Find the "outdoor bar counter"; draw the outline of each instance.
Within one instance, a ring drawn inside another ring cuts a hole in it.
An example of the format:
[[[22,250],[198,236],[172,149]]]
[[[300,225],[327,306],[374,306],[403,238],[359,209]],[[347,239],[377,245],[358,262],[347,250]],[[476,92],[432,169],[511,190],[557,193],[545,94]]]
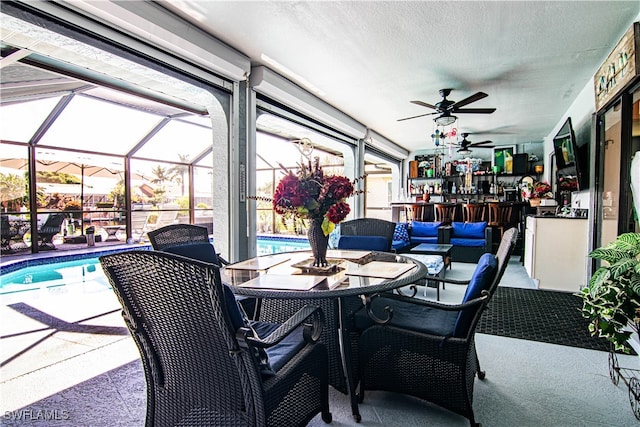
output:
[[[407,201],[403,202],[391,202],[390,205],[392,213],[392,222],[408,221],[406,214],[408,210],[417,210],[421,212],[421,218],[415,220],[421,220],[427,222],[433,222],[435,219],[435,210],[434,205],[440,203],[452,204],[451,202],[417,201]],[[497,201],[494,196],[486,195],[486,196],[474,194],[475,195],[459,195],[468,197],[460,197],[457,202],[452,203],[456,205],[454,221],[463,221],[462,210],[462,205],[466,203],[468,199],[476,203],[487,203],[490,201]],[[523,207],[528,207],[527,203],[516,201],[512,201],[513,205],[511,223],[519,223],[522,216],[521,212]],[[485,208],[484,216],[484,220],[488,222],[488,212]],[[487,199],[480,200],[484,197]]]

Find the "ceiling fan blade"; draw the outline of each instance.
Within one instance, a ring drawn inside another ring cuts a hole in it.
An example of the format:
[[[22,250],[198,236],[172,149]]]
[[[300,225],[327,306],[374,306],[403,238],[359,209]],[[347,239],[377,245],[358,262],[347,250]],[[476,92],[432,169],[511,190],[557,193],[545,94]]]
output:
[[[482,92],[477,92],[477,93],[466,98],[453,104],[452,108],[455,109],[469,104],[484,98],[488,96],[486,93]]]
[[[485,141],[477,142],[473,142],[469,145],[472,146],[477,146],[487,144],[493,143],[493,141],[487,140]]]
[[[458,109],[454,107],[452,112],[455,113],[465,113],[486,114],[490,114],[496,111],[496,109],[494,108],[472,108]]]
[[[439,109],[435,106],[422,101],[414,100],[415,101],[410,101],[411,103],[429,108],[432,109],[437,110]]]
[[[402,121],[417,118],[426,116],[435,114],[439,114],[436,112],[432,113],[428,113],[414,116],[398,119],[396,120],[398,121]]]

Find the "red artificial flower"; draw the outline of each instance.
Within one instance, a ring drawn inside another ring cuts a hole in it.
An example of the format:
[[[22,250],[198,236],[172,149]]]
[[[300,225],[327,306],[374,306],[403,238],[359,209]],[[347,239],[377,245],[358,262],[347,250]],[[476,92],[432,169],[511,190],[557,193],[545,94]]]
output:
[[[349,179],[343,176],[331,176],[326,178],[323,187],[323,195],[328,198],[332,200],[340,200],[348,197],[352,195],[354,190],[353,185]]]
[[[313,165],[310,160],[307,165],[301,164],[296,174],[290,172],[281,179],[276,188],[272,202],[274,211],[285,218],[304,219],[322,219],[331,223],[326,229],[332,229],[333,225],[343,221],[350,212],[350,208],[345,199],[353,195],[355,190],[352,182],[347,177],[334,175],[326,176],[319,164],[319,159],[315,157]]]
[[[330,207],[326,215],[328,220],[333,223],[337,224],[345,219],[350,212],[350,207],[347,203],[343,202],[338,202]]]

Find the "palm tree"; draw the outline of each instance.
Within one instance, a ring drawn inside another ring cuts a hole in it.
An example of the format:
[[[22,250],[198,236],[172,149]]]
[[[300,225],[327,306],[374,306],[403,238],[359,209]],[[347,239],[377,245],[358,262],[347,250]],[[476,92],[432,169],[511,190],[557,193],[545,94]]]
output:
[[[173,177],[169,172],[168,168],[158,165],[150,171],[156,177],[150,181],[160,187],[154,190],[154,197],[151,204],[156,204],[164,202],[166,198],[165,196],[166,192],[165,186],[165,182],[172,181]]]
[[[6,174],[0,173],[0,200],[11,210],[18,210],[18,208],[24,204],[25,200],[24,190],[25,188],[25,180],[17,174]]]
[[[169,169],[169,173],[173,176],[173,180],[181,184],[181,195],[185,195],[185,174],[187,174],[189,169],[187,163],[189,163],[189,154],[181,155],[183,154],[178,154],[180,164],[176,164]]]

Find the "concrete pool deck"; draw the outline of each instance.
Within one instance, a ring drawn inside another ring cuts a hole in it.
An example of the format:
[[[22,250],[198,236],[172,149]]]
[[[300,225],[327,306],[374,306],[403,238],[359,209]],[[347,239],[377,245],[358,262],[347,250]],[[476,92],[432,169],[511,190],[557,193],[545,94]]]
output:
[[[5,415],[0,423],[11,425],[6,415],[22,409],[29,411],[36,408],[34,404],[103,374],[131,362],[139,361],[139,354],[130,336],[120,313],[120,305],[105,279],[98,279],[84,283],[0,296],[0,337],[2,341],[0,348],[1,367],[0,376],[0,414]],[[40,410],[76,411],[81,408],[69,408],[63,400],[57,404],[49,403]],[[136,417],[137,426],[144,424],[144,413],[140,418]]]

